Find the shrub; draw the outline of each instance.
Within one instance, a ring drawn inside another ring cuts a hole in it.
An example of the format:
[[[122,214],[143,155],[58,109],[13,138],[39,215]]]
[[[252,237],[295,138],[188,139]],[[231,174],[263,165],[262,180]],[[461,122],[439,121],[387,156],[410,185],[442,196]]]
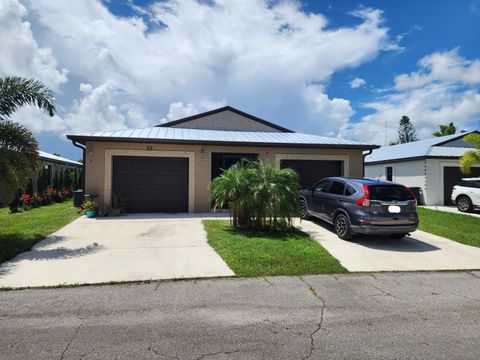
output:
[[[212,200],[216,208],[228,204],[232,219],[232,226],[237,227],[242,227],[254,229],[279,230],[291,227],[293,216],[299,216],[299,182],[298,175],[293,169],[280,169],[272,164],[267,164],[262,161],[253,161],[244,159],[223,172],[222,175],[211,181],[210,187]]]
[[[82,207],[83,211],[94,210],[96,210],[98,206],[98,205],[94,200],[90,199],[86,199],[82,204]]]
[[[12,200],[9,204],[9,209],[11,213],[17,213],[19,209],[22,204],[21,198],[22,196],[22,189],[18,188]]]

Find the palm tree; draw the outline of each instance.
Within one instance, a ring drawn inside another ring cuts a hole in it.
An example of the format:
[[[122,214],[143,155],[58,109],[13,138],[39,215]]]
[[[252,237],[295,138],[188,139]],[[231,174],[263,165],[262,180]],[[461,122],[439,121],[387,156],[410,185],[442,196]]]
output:
[[[34,136],[28,129],[21,125],[8,120],[13,113],[21,107],[27,105],[32,105],[48,112],[50,116],[54,116],[55,110],[53,92],[47,87],[37,80],[18,77],[5,77],[0,79],[0,175],[0,207],[10,202],[14,196],[18,188],[23,187],[30,178],[36,168],[38,157],[38,144]]]
[[[47,111],[50,116],[53,116],[56,110],[54,104],[55,102],[53,92],[41,82],[33,79],[12,76],[10,77],[0,78],[0,121],[6,120],[20,107],[27,105],[32,105],[44,110]]]
[[[438,125],[440,129],[432,134],[434,135],[432,136],[439,137],[447,135],[452,135],[456,133],[456,127],[452,122],[447,125]]]
[[[291,227],[293,216],[298,216],[299,210],[299,187],[298,174],[290,169],[280,169],[272,164],[268,164],[262,161],[243,160],[223,172],[223,174],[212,181],[210,185],[211,197],[216,207],[222,207],[228,203],[232,218],[232,227],[242,227],[256,229],[263,229],[276,230]]]
[[[465,152],[460,161],[460,167],[462,172],[466,174],[470,174],[472,166],[476,164],[480,164],[480,134],[476,133],[470,133],[463,138],[463,140],[474,145],[476,149]]]

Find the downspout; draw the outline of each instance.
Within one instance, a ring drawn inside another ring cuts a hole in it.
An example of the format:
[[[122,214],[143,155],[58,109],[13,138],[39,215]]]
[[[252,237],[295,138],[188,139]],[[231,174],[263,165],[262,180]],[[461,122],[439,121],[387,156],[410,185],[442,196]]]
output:
[[[365,177],[365,157],[371,154],[372,154],[373,150],[374,149],[370,149],[369,151],[363,154],[362,159],[363,157],[362,172],[362,177]]]
[[[86,166],[86,149],[85,145],[77,143],[77,141],[73,140],[72,141],[73,145],[76,147],[80,148],[82,151],[83,166],[82,177],[82,186],[83,194],[85,194],[85,190]]]

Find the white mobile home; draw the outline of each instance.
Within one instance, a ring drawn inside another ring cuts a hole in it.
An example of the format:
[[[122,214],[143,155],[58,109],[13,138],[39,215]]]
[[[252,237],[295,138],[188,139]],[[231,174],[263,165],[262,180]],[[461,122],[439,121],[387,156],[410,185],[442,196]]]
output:
[[[462,139],[470,132],[431,138],[409,143],[382,147],[375,150],[365,158],[365,176],[398,182],[408,187],[420,187],[423,192],[423,202],[427,205],[451,205],[450,197],[453,186],[462,178],[480,176],[480,166],[475,166],[469,176],[463,174],[459,168],[459,160],[466,151],[472,150],[473,146]]]

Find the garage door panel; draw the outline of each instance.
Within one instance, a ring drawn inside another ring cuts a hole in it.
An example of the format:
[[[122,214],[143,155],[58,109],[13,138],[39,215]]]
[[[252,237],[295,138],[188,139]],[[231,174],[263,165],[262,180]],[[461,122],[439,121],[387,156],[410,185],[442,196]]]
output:
[[[343,161],[323,160],[280,160],[280,168],[291,168],[299,174],[302,189],[313,185],[323,178],[333,176],[342,176]]]
[[[467,175],[461,172],[460,167],[444,167],[444,171],[443,175],[444,181],[444,205],[452,205],[451,198],[451,194],[454,186],[459,183],[462,178],[475,177],[480,177],[480,167],[471,167],[471,173]]]
[[[115,156],[113,159],[113,184],[112,189],[115,194],[127,200],[127,212],[188,212],[188,158],[160,157],[141,157]]]

